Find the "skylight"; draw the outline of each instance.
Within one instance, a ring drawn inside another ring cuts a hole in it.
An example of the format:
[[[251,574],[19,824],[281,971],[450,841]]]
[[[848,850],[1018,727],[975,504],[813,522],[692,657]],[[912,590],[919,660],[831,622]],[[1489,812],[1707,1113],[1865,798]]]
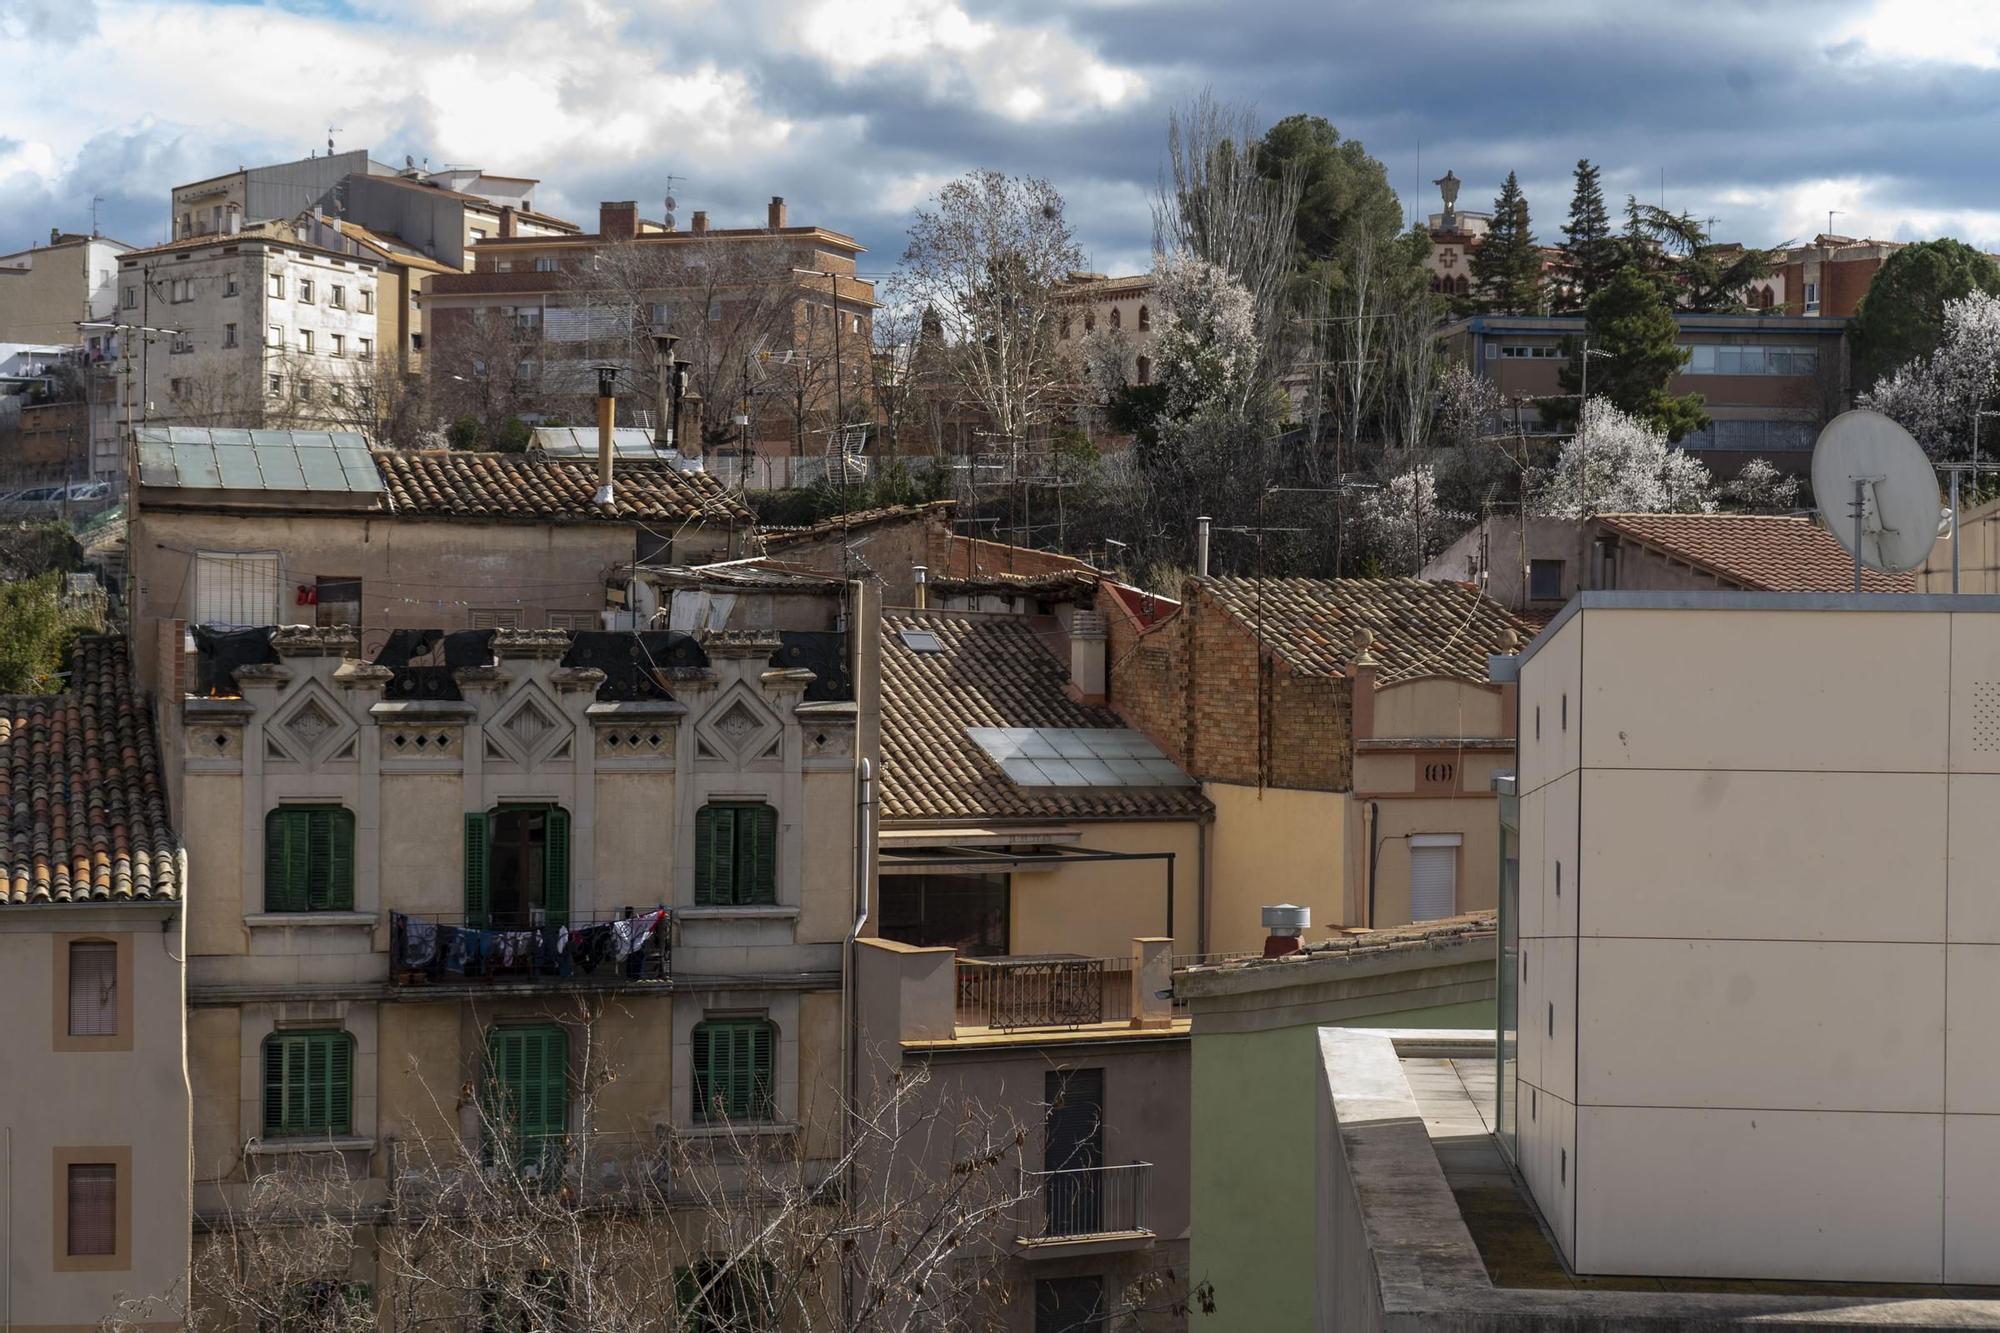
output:
[[[966,733],[1015,785],[1022,787],[1177,787],[1197,784],[1139,731],[1121,728],[1003,728],[971,727]]]
[[[901,629],[898,633],[906,647],[912,652],[925,653],[943,653],[943,647],[940,638],[932,631],[916,629]]]

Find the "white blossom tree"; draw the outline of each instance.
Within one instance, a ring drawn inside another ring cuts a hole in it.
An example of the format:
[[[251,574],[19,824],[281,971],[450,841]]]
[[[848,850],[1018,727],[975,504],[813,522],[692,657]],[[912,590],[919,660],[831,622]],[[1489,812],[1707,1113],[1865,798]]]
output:
[[[1154,288],[1165,311],[1153,343],[1155,377],[1165,390],[1167,415],[1183,419],[1217,405],[1236,410],[1253,387],[1259,347],[1254,301],[1248,289],[1219,266],[1184,250],[1156,258]]]
[[[1599,397],[1585,403],[1576,435],[1565,443],[1554,466],[1531,477],[1526,499],[1529,513],[1577,519],[1608,512],[1713,512],[1717,506],[1715,486],[1707,467],[1689,454],[1670,445],[1665,435]]]
[[[1418,574],[1432,557],[1442,552],[1472,520],[1469,515],[1442,509],[1438,498],[1435,471],[1429,463],[1419,463],[1390,476],[1376,489],[1364,493],[1357,507],[1357,521],[1364,544],[1380,564],[1384,574]]]
[[[1963,298],[1945,302],[1945,331],[1935,353],[1899,367],[1860,399],[1861,405],[1885,413],[1907,429],[1934,459],[1967,458],[1971,452],[1977,411],[1986,409],[2000,391],[2000,298],[1976,289]]]

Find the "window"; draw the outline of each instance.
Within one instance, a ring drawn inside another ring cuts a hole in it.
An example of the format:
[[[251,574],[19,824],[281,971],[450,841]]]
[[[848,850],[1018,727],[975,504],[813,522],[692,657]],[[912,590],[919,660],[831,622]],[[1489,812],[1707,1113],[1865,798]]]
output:
[[[1149,308],[1143,304],[1138,308],[1137,327],[1142,332],[1150,330],[1150,315]]]
[[[339,284],[331,284],[329,290],[329,304],[331,308],[344,310],[346,306],[346,290],[344,286]]]
[[[1035,1286],[1035,1333],[1098,1333],[1106,1327],[1103,1278],[1096,1276],[1037,1279]]]
[[[1709,344],[1685,345],[1687,355],[1686,374],[1702,374],[1768,376],[1775,375],[1811,375],[1817,372],[1817,349],[1810,347],[1745,346]]]
[[[267,392],[269,396],[276,397],[282,396],[283,390],[282,376],[273,374],[267,377]]]
[[[297,283],[297,302],[309,304],[314,303],[314,281],[309,278],[300,278]]]
[[[283,330],[281,326],[276,324],[267,325],[266,347],[272,349],[280,349],[283,344]]]
[[[550,256],[541,256],[534,259],[534,272],[553,272],[557,270],[557,260]]]
[[[771,1121],[775,1116],[773,1067],[776,1033],[771,1023],[758,1019],[704,1021],[695,1026],[692,1033],[692,1116],[697,1123]]]
[[[1459,835],[1419,835],[1410,837],[1410,921],[1415,922],[1431,921],[1454,915],[1457,909],[1456,874],[1461,839]]]
[[[175,334],[171,345],[170,354],[177,355],[191,354],[195,349],[194,339],[184,334]]]
[[[1051,1174],[1044,1187],[1045,1235],[1066,1236],[1093,1234],[1103,1229],[1102,1167],[1104,1163],[1104,1069],[1096,1067],[1045,1071],[1045,1097],[1044,1170]]]
[[[483,1107],[486,1124],[485,1149],[488,1155],[503,1154],[525,1167],[541,1162],[547,1154],[559,1151],[566,1128],[567,1106],[567,1040],[565,1030],[552,1024],[496,1027],[488,1032]]]
[[[571,826],[568,812],[555,806],[518,806],[465,816],[465,911],[468,924],[523,927],[567,923],[569,903]]]
[[[266,912],[353,911],[354,822],[352,812],[336,805],[282,806],[267,813],[265,836],[265,908]]]
[[[261,627],[277,624],[281,557],[278,551],[232,553],[200,552],[195,557],[194,623],[246,627]]]
[[[775,904],[775,874],[776,812],[770,805],[754,803],[710,803],[697,812],[696,833],[695,901],[697,905]]]
[[[1152,364],[1149,357],[1141,356],[1137,358],[1136,372],[1138,385],[1147,385],[1151,383]]]
[[[777,1287],[774,1267],[766,1262],[743,1260],[725,1269],[723,1260],[703,1259],[676,1272],[676,1305],[683,1333],[762,1333],[777,1326]]]
[[[1819,305],[1818,286],[1816,282],[1804,282],[1804,309],[1809,312],[1818,310]]]
[[[474,227],[470,229],[470,234],[475,241],[486,239],[489,233],[483,228]]]
[[[1010,876],[1003,874],[955,874],[884,875],[881,880],[881,934],[888,939],[919,947],[954,947],[961,957],[989,957],[1008,953]]]
[[[1093,332],[1096,326],[1096,321],[1094,312],[1087,311],[1084,316],[1083,328],[1086,333]]]
[[[547,627],[551,629],[558,629],[570,631],[593,631],[600,628],[601,618],[599,612],[586,610],[565,611],[561,610],[551,610],[546,613]]]
[[[309,402],[313,396],[312,382],[307,378],[303,376],[294,381],[294,397],[297,402]]]
[[[330,401],[335,404],[343,404],[345,400],[345,389],[343,385],[337,382],[330,385],[328,391]]]
[[[1110,328],[1115,331],[1122,329],[1122,311],[1114,306],[1110,313]]]
[[[298,335],[298,349],[303,353],[311,354],[314,349],[314,332],[309,329],[300,329]]]
[[[138,303],[136,286],[129,285],[124,287],[122,297],[122,306],[126,309],[135,309]]]
[[[360,628],[362,624],[362,580],[346,576],[319,576],[314,588],[315,623],[321,627],[347,627]]]
[[[519,608],[492,608],[488,609],[472,608],[468,614],[469,629],[514,629],[520,627],[521,615]]]
[[[268,276],[267,289],[270,297],[281,299],[285,296],[285,281],[283,273],[273,273]]]
[[[118,1254],[117,1166],[112,1163],[70,1163],[67,1167],[65,1254],[70,1257],[108,1257]]]
[[[239,295],[239,284],[237,275],[232,272],[225,276],[225,282],[223,294],[226,297],[233,297]]]
[[[370,288],[360,288],[358,294],[360,313],[366,314],[373,313],[375,308],[375,299],[374,290]]]
[[[1499,349],[1499,355],[1504,359],[1566,359],[1567,355],[1559,345],[1502,345]]]
[[[345,335],[333,332],[330,336],[330,355],[337,358],[345,356],[346,341]]]
[[[351,1036],[343,1031],[276,1032],[264,1041],[263,1136],[272,1137],[351,1134],[353,1044]]]
[[[1530,598],[1537,600],[1558,600],[1563,598],[1563,577],[1565,561],[1550,559],[1532,559],[1530,563]]]
[[[185,303],[191,300],[191,280],[184,278],[176,278],[169,281],[169,300],[171,304]]]
[[[238,346],[238,326],[234,323],[226,323],[224,329],[223,348],[234,348]]]
[[[718,299],[713,299],[709,302],[707,316],[709,322],[719,322],[722,318],[722,302]]]
[[[481,1291],[481,1314],[476,1327],[480,1333],[556,1333],[569,1327],[566,1317],[570,1291],[569,1274],[547,1267],[537,1267],[515,1275],[490,1277]]]
[[[68,1035],[74,1037],[104,1037],[117,1035],[119,1006],[118,985],[118,945],[111,941],[73,941],[68,946]]]
[[[424,344],[424,335],[420,332],[412,332],[410,335],[410,349],[414,352],[422,352]]]
[[[373,355],[373,340],[366,337],[358,337],[357,342],[357,357],[362,360],[371,360]]]

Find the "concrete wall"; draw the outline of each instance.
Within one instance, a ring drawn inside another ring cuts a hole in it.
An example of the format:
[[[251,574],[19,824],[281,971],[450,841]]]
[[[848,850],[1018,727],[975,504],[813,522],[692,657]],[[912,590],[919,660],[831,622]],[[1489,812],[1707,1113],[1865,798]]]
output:
[[[11,1328],[88,1328],[116,1313],[121,1296],[170,1298],[185,1275],[189,1243],[188,1100],[183,1058],[186,1036],[178,904],[0,907],[0,975],[9,1021],[0,1046],[10,1093],[0,1100],[0,1133],[5,1139],[4,1208],[0,1208],[0,1253],[5,1255],[6,1312]],[[122,1251],[108,1258],[71,1259],[59,1220],[71,1161],[115,1164]],[[69,945],[76,938],[114,942],[118,949],[118,1034],[79,1040],[68,1035],[66,971]]]
[[[1289,903],[1310,907],[1315,928],[1354,921],[1344,879],[1350,798],[1344,793],[1208,782],[1202,791],[1216,805],[1212,833],[1208,953],[1261,952],[1265,935],[1260,913],[1262,906]]]
[[[1068,953],[1094,957],[1126,957],[1135,935],[1166,933],[1168,863],[1162,860],[1090,862],[1066,865],[1047,871],[1015,872],[1011,880],[1010,952],[1017,954]],[[1190,821],[1089,822],[1079,825],[1082,848],[1116,852],[1172,852],[1174,952],[1194,953],[1199,909],[1199,825]]]
[[[1999,694],[2000,604],[1872,597],[1806,603],[1750,597],[1675,608],[1589,601],[1522,667],[1520,1119],[1523,1172],[1568,1259],[1582,1272],[1959,1283],[2000,1281],[1990,1247],[2000,1144],[1987,1129],[1999,1107],[1987,1017],[2000,986],[2000,925],[1980,871],[2000,850],[1985,809],[2000,792],[2000,725],[1989,719]]]

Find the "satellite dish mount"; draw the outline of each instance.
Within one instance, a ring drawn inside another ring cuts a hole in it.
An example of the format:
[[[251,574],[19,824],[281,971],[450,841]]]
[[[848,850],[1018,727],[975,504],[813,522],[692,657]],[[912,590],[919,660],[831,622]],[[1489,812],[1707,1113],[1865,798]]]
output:
[[[1814,492],[1835,537],[1854,559],[1854,592],[1862,591],[1864,566],[1891,573],[1914,571],[1928,560],[1936,539],[1940,501],[1936,476],[1928,457],[1904,429],[1878,412],[1859,408],[1839,415],[1820,432],[1811,463]],[[1845,504],[1844,521],[1833,521],[1833,505]]]

